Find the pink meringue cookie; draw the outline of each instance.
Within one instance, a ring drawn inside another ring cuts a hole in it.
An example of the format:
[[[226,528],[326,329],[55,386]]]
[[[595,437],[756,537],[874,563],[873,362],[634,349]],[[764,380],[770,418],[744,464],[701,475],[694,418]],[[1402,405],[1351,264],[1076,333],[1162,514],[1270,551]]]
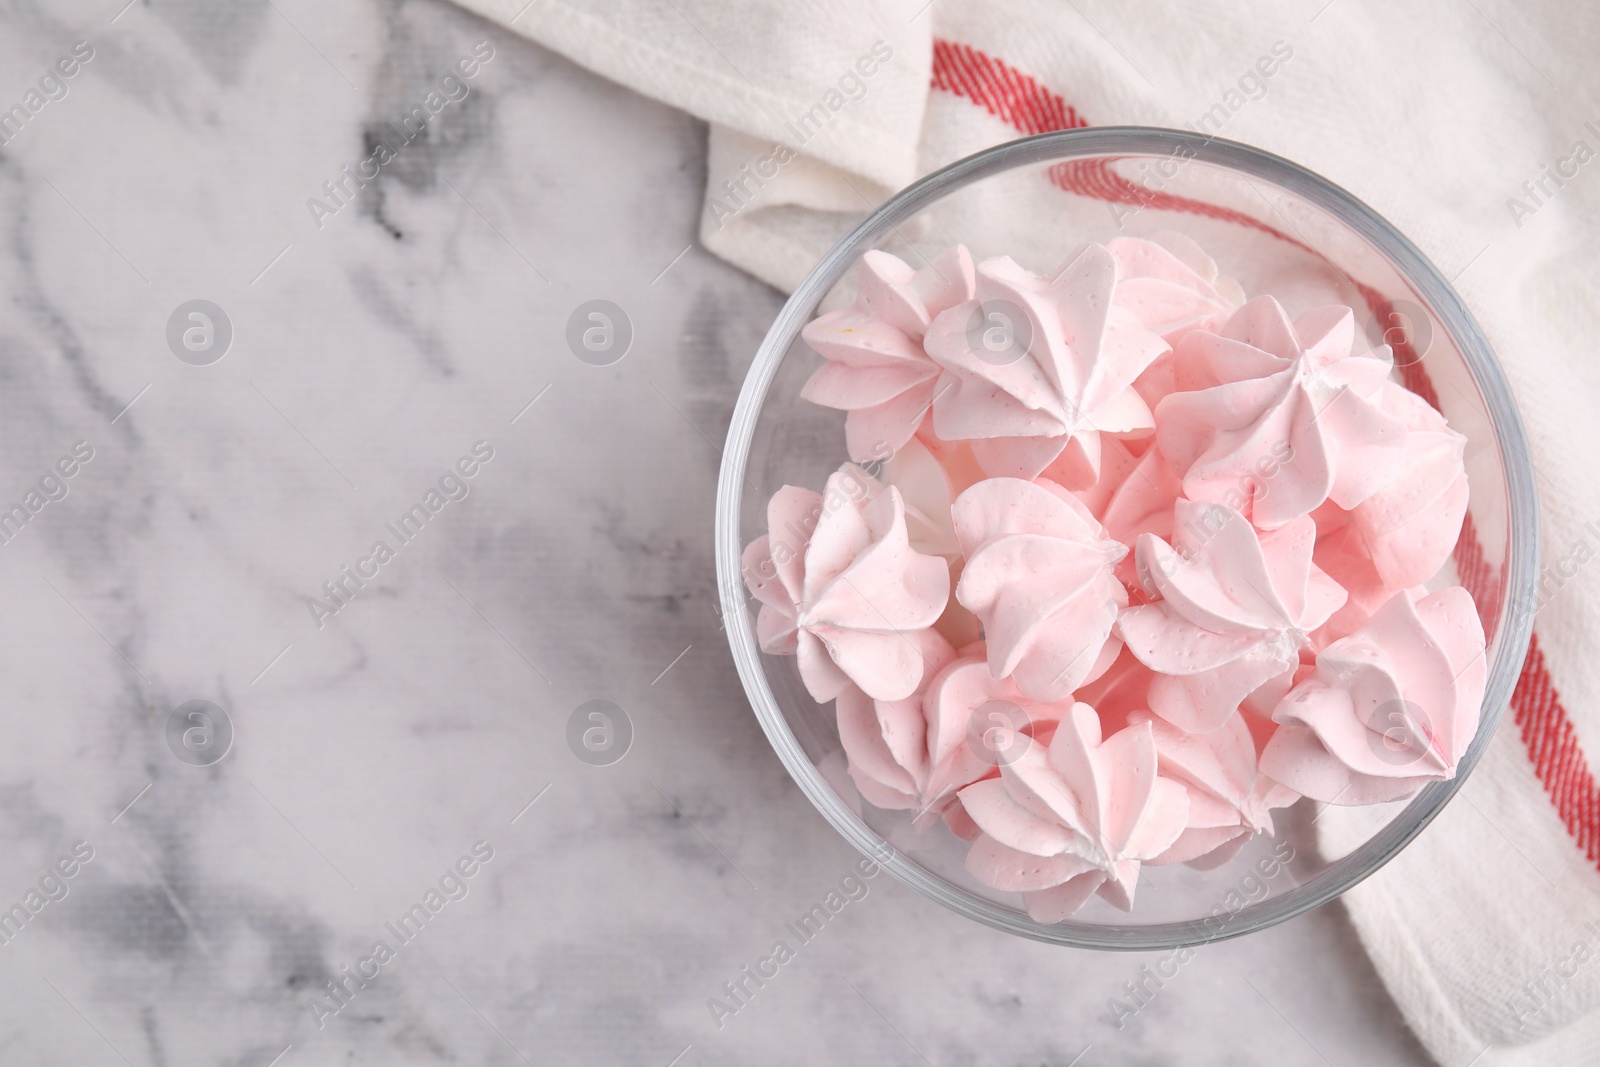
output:
[[[1234,279],[1220,276],[1216,262],[1194,242],[1180,234],[1164,232],[1149,239],[1116,238],[1106,243],[1117,259],[1119,271],[1117,302],[1133,311],[1148,328],[1162,336],[1169,346],[1176,347],[1187,333],[1195,329],[1219,333],[1232,313],[1244,302],[1244,292]],[[1159,356],[1135,381],[1133,386],[1152,409],[1176,388],[1174,356],[1170,351]]]
[[[990,676],[980,647],[977,654],[942,662],[923,694],[897,702],[874,701],[852,686],[838,697],[838,725],[851,777],[867,801],[886,810],[914,810],[913,825],[920,831],[949,813],[960,789],[996,773],[999,765],[1020,753],[1043,727],[1052,729],[1065,710],[1028,700],[1009,680],[996,681]],[[990,731],[998,731],[995,740],[984,746]]]
[[[926,352],[942,367],[933,407],[933,426],[940,438],[974,440],[979,461],[990,474],[1033,478],[1050,466],[1070,445],[1078,451],[1076,466],[1092,475],[1098,468],[1099,433],[1145,435],[1154,429],[1150,409],[1131,386],[1135,378],[1168,346],[1141,324],[1133,313],[1113,303],[1118,267],[1104,246],[1088,245],[1052,277],[1035,276],[1007,257],[985,260],[977,269],[975,299],[948,309],[936,319],[925,340]],[[1006,321],[1018,351],[995,353],[981,347],[983,321],[997,313]]]
[[[927,357],[921,342],[932,320],[947,308],[972,298],[974,291],[973,263],[965,247],[955,246],[918,272],[890,253],[874,250],[865,253],[856,277],[857,299],[852,307],[823,315],[803,328],[802,337],[827,361],[806,383],[800,396],[822,406],[845,410],[847,449],[853,461],[867,462],[899,449],[917,431],[931,407],[940,368]]]
[[[1195,243],[1183,235],[1167,232],[1149,238],[1117,237],[1106,242],[1106,247],[1116,261],[1118,277],[1114,300],[1117,305],[1132,311],[1142,324],[1174,347],[1190,329],[1220,330],[1234,310],[1243,302],[1243,293],[1236,281],[1219,276],[1216,262]]]
[[[1265,295],[1247,303],[1231,317],[1220,335],[1197,330],[1187,334],[1174,354],[1176,391],[1159,401],[1157,441],[1180,473],[1187,497],[1224,502],[1248,515],[1256,526],[1269,530],[1308,513],[1330,498],[1346,510],[1354,507],[1396,478],[1404,455],[1405,424],[1382,408],[1377,397],[1393,363],[1386,345],[1368,355],[1352,355],[1356,327],[1349,307],[1331,306],[1312,309],[1291,323],[1277,300]]]
[[[884,488],[851,464],[829,477],[824,495],[790,485],[779,490],[768,504],[769,533],[751,543],[743,553],[742,568],[747,584],[760,603],[756,632],[763,652],[798,655],[800,675],[812,697],[822,703],[835,698],[852,682],[876,700],[901,700],[914,694],[923,679],[927,660],[946,642],[929,628],[943,614],[950,590],[949,566],[943,559],[915,552],[909,545],[903,500],[897,488]]]
[[[1134,655],[1158,673],[1149,690],[1152,711],[1190,734],[1221,728],[1251,692],[1298,666],[1301,648],[1309,648],[1308,635],[1344,603],[1346,592],[1311,562],[1316,525],[1304,516],[1270,532],[1258,532],[1239,512],[1224,505],[1179,500],[1175,510],[1174,547],[1152,534],[1141,535],[1137,549],[1138,572],[1148,591],[1162,599],[1123,611],[1116,629]]]
[[[1151,719],[1161,774],[1182,784],[1188,792],[1189,812],[1185,830],[1169,850],[1148,861],[1154,865],[1185,863],[1201,869],[1212,869],[1234,856],[1254,834],[1273,833],[1272,809],[1288,806],[1299,799],[1299,794],[1258,772],[1256,745],[1244,716],[1235,712],[1219,728],[1204,734],[1189,734],[1159,719]]]
[[[1319,515],[1319,555],[1326,555],[1330,562],[1324,565],[1351,588],[1379,586],[1389,592],[1426,583],[1440,571],[1454,550],[1465,516],[1469,492],[1463,457],[1466,439],[1447,425],[1443,416],[1420,397],[1396,383],[1387,382],[1379,395],[1384,410],[1405,422],[1404,461],[1399,476],[1352,509],[1341,525],[1339,516]]]
[[[1071,494],[1053,483],[998,478],[981,481],[957,498],[952,509],[955,532],[967,561],[956,588],[956,600],[983,622],[990,671],[996,679],[1013,676],[1021,692],[1038,701],[1067,699],[1078,686],[1104,672],[1120,648],[1111,635],[1118,611],[1126,602],[1126,591],[1113,575],[1114,564],[1126,554],[1126,547],[1105,538],[1099,524]]]
[[[1465,589],[1455,585],[1416,599],[1402,591],[1385,604],[1360,631],[1330,645],[1318,655],[1315,672],[1280,701],[1272,716],[1281,725],[1261,753],[1260,771],[1306,796],[1331,804],[1358,805],[1389,802],[1409,797],[1428,782],[1452,778],[1461,757],[1477,732],[1487,672],[1484,634],[1475,605]]]
[[[1141,863],[1167,852],[1183,833],[1189,812],[1185,786],[1158,775],[1158,755],[1150,722],[1139,723],[1103,739],[1099,716],[1091,706],[1077,702],[1061,721],[1046,751],[1036,745],[1001,767],[999,777],[979,781],[960,791],[962,806],[982,833],[969,850],[965,866],[981,882],[999,890],[1020,892],[1029,914],[1038,922],[1057,922],[1077,911],[1096,892],[1120,909],[1131,910]]]

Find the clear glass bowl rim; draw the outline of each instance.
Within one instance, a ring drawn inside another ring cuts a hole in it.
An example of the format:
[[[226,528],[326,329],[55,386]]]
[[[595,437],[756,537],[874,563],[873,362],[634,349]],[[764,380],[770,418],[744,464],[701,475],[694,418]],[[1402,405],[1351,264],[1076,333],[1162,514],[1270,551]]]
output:
[[[1283,922],[1333,900],[1380,868],[1426,827],[1467,780],[1503,717],[1526,655],[1533,626],[1531,614],[1510,610],[1536,587],[1539,545],[1538,499],[1525,434],[1508,383],[1487,339],[1449,282],[1422,252],[1377,212],[1345,190],[1304,167],[1252,146],[1189,132],[1152,127],[1090,127],[1036,135],[982,150],[916,181],[875,209],[817,263],[781,308],[752,361],[732,416],[719,476],[715,518],[715,551],[722,607],[730,648],[748,697],[773,748],[807,798],[849,843],[923,896],[988,926],[1043,942],[1105,950],[1162,950],[1235,938]],[[820,300],[870,247],[931,204],[968,184],[1020,167],[1087,157],[1169,155],[1173,153],[1269,182],[1328,212],[1372,245],[1425,302],[1458,347],[1484,399],[1506,480],[1508,523],[1501,616],[1486,688],[1480,728],[1451,781],[1431,783],[1374,837],[1309,880],[1283,893],[1242,907],[1216,930],[1198,919],[1164,923],[1109,925],[1077,923],[1041,924],[943,881],[895,850],[842,803],[791,733],[768,683],[745,600],[742,595],[740,514],[747,462],[761,407],[777,368]]]

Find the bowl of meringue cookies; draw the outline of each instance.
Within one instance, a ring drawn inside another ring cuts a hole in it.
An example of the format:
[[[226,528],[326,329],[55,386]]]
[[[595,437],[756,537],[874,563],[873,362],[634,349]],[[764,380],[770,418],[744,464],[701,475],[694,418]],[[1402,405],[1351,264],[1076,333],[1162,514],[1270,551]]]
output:
[[[1112,950],[1176,947],[1244,935],[1328,902],[1383,865],[1419,833],[1463,784],[1506,708],[1530,640],[1537,567],[1537,504],[1517,410],[1490,346],[1447,280],[1397,229],[1347,192],[1297,165],[1248,146],[1171,130],[1090,127],[1011,142],[953,164],[893,196],[840,241],[792,294],[755,357],[732,421],[719,486],[716,549],[728,640],[753,708],[777,753],[810,800],[847,840],[917,891],[980,922],[1039,940]]]

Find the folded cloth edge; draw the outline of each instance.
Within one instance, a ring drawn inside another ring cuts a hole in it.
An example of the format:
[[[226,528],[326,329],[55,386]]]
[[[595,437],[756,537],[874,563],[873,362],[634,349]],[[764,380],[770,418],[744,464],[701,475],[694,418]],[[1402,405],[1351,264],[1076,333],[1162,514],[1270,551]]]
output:
[[[739,76],[709,70],[644,43],[600,19],[551,0],[455,0],[460,5],[554,51],[598,75],[706,120],[777,144],[789,137],[786,127],[795,116],[813,107],[817,101],[759,89]],[[840,112],[805,142],[805,153],[824,162],[862,176],[888,189],[897,189],[915,179],[921,116],[902,131],[881,130]]]

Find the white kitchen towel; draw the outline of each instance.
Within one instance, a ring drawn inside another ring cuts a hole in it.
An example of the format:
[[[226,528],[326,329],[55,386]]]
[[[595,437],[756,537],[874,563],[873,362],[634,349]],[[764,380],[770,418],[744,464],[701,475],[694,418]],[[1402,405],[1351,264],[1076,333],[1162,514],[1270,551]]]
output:
[[[975,150],[1025,134],[1078,125],[1145,124],[1185,127],[1259,145],[1319,171],[1373,205],[1423,248],[1463,293],[1503,360],[1527,425],[1543,510],[1543,577],[1535,643],[1502,728],[1464,791],[1406,852],[1344,898],[1361,938],[1404,1014],[1434,1056],[1449,1067],[1595,1063],[1600,1051],[1600,789],[1585,751],[1600,753],[1600,567],[1588,567],[1600,543],[1600,484],[1591,471],[1600,450],[1600,361],[1591,356],[1600,324],[1593,284],[1600,268],[1600,70],[1594,63],[1600,18],[1560,0],[1419,0],[1399,5],[1386,0],[1212,0],[1157,6],[1102,0],[990,0],[982,5],[940,0],[458,0],[606,76],[712,123],[702,245],[782,289],[791,289],[837,237],[897,186]],[[1359,819],[1323,819],[1323,847],[1339,853],[1360,830]]]

